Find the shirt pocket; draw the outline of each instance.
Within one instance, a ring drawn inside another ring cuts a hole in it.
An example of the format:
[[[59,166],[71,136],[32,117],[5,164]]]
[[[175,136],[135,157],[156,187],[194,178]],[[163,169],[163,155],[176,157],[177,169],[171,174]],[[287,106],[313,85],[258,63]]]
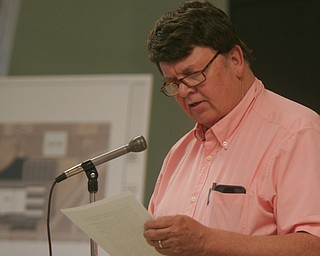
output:
[[[246,223],[248,216],[249,207],[248,206],[248,194],[239,193],[223,193],[216,191],[212,191],[211,193],[209,202],[206,207],[206,213],[205,215],[206,225],[212,228],[222,229],[223,230],[241,233],[246,233]]]

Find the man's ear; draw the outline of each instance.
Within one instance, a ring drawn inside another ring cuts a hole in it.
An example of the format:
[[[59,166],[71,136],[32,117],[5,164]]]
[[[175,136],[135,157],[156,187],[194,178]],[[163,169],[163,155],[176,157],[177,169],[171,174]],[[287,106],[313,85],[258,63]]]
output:
[[[241,78],[243,75],[245,65],[245,61],[242,49],[241,48],[239,45],[236,45],[230,52],[231,63],[234,69],[235,73],[238,78]]]

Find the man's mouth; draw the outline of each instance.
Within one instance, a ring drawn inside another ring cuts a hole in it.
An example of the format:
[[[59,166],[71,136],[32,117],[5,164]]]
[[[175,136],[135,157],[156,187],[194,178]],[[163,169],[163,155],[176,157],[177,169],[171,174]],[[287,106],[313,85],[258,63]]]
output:
[[[193,108],[202,103],[204,101],[198,101],[200,102],[195,102],[188,105],[192,108]]]

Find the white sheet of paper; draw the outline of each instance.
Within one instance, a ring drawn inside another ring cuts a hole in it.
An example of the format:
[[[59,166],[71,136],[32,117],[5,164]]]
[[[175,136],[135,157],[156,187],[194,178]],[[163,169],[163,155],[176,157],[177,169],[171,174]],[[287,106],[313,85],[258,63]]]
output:
[[[148,212],[132,193],[128,192],[124,192],[119,195],[97,201],[93,203],[77,207],[60,210],[77,226],[92,239],[111,256],[155,256],[160,255],[157,251],[146,242],[143,236],[143,226],[146,221],[151,218],[150,214]]]

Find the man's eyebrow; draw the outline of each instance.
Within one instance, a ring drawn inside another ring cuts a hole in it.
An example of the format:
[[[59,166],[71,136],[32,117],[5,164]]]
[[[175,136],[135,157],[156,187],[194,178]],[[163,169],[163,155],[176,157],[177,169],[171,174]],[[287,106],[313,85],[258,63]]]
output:
[[[187,67],[182,70],[182,74],[184,75],[188,75],[193,73],[199,71],[199,68],[196,68],[197,64],[198,63],[193,63],[195,62],[191,63],[190,63]]]
[[[187,76],[193,73],[198,71],[199,70],[194,70],[194,64],[191,64],[191,65],[182,70],[182,72],[180,74],[183,76],[181,77]],[[163,77],[164,82],[172,82],[180,79],[176,77]]]

